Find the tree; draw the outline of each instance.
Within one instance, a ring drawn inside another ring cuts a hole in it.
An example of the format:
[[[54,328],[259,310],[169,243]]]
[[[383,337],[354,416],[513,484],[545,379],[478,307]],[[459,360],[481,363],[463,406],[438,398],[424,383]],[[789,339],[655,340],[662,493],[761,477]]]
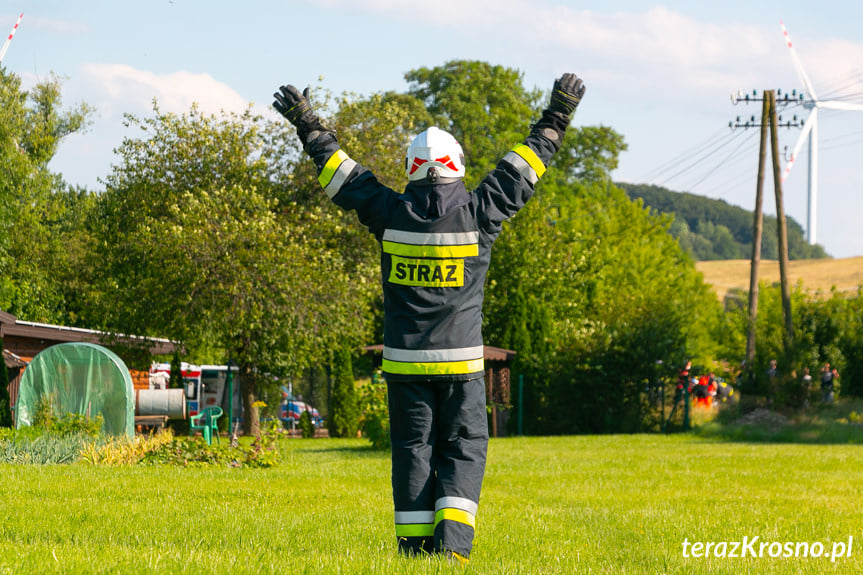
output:
[[[359,416],[358,395],[355,387],[350,348],[344,345],[336,347],[333,353],[332,388],[327,417],[328,430],[331,437],[351,437],[355,435],[359,424]]]
[[[69,110],[62,110],[61,82],[54,76],[36,84],[30,91],[22,91],[19,77],[0,68],[0,215],[0,307],[28,320],[47,322],[60,322],[80,311],[78,294],[84,292],[73,279],[78,273],[81,253],[78,248],[86,235],[72,223],[82,221],[67,217],[80,194],[67,193],[59,177],[49,171],[48,166],[62,140],[69,135],[86,129],[93,110],[84,103]]]
[[[795,336],[793,345],[786,354],[780,286],[762,283],[759,288],[759,311],[756,326],[756,353],[744,391],[755,396],[767,396],[782,404],[797,408],[801,405],[799,376],[806,367],[815,379],[820,367],[827,362],[838,369],[841,376],[840,392],[842,396],[863,397],[863,344],[863,291],[850,294],[835,290],[828,294],[819,293],[811,294],[804,291],[801,284],[793,289],[791,295]],[[744,340],[748,322],[748,309],[743,307],[729,311],[729,331],[740,340]],[[766,373],[770,360],[777,360],[780,374],[778,382],[769,380]],[[742,344],[738,344],[736,352],[737,357],[743,356]]]
[[[191,353],[204,348],[221,349],[238,363],[244,398],[244,432],[258,434],[257,410],[252,408],[260,394],[261,375],[296,373],[314,362],[338,340],[361,341],[367,324],[365,303],[349,297],[351,280],[338,253],[328,249],[315,230],[320,210],[298,210],[296,205],[284,204],[275,199],[269,176],[274,150],[263,146],[261,118],[250,113],[206,116],[193,107],[187,115],[164,114],[154,105],[155,116],[143,120],[127,115],[127,122],[144,132],[140,139],[126,138],[118,151],[122,161],[108,177],[97,218],[94,222],[104,259],[102,285],[106,293],[106,319],[112,328],[142,335],[170,337],[188,345]]]
[[[840,372],[842,385],[842,393],[852,397],[863,398],[863,288],[859,288],[853,296],[848,298],[845,307],[845,322],[841,331],[839,342],[839,347],[846,362],[843,371]]]
[[[581,128],[573,128],[569,129],[559,152],[554,157],[551,165],[561,174],[570,180],[575,180],[585,182],[610,182],[610,173],[618,167],[619,155],[627,149],[623,136],[611,128],[603,126],[586,126]]]
[[[535,358],[526,376],[529,384],[540,388],[529,392],[535,403],[526,412],[534,416],[528,430],[550,433],[637,431],[649,424],[653,409],[647,402],[643,391],[655,375],[657,361],[677,365],[689,356],[709,356],[716,350],[715,335],[710,331],[721,311],[715,297],[697,274],[691,262],[667,233],[668,220],[651,215],[642,207],[629,201],[615,186],[594,184],[557,192],[559,206],[566,209],[555,225],[564,241],[530,269],[545,268],[552,277],[560,274],[566,284],[551,292],[552,311],[555,324],[553,351]],[[575,291],[575,296],[559,296],[567,290]],[[523,243],[517,250],[528,251],[529,247]]]
[[[753,229],[753,216],[752,212],[725,202],[688,193],[671,191],[657,186],[621,183],[622,187],[633,200],[639,198],[657,213],[674,214],[675,221],[670,230],[673,236],[679,239],[681,246],[697,260],[705,260],[750,258]],[[787,218],[789,259],[827,258],[822,246],[807,244],[802,227],[792,218]],[[765,215],[761,256],[765,259],[777,259],[778,242],[775,217]]]

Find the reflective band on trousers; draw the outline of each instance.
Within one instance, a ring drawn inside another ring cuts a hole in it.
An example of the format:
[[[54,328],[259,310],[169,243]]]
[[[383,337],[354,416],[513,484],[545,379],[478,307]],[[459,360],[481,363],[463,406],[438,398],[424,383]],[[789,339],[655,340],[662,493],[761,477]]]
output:
[[[477,256],[479,235],[477,231],[454,233],[421,233],[387,229],[384,233],[382,240],[383,252],[400,256],[435,258],[460,258]]]
[[[454,521],[468,525],[475,529],[475,517],[478,507],[477,503],[465,498],[453,496],[447,496],[437,499],[435,506],[436,509],[434,521],[435,528],[440,521],[447,520]]]
[[[448,520],[466,524],[475,529],[475,516],[465,511],[457,509],[446,508],[436,512],[434,526],[436,527],[438,523],[444,520]]]
[[[390,374],[412,375],[461,375],[482,372],[484,369],[483,346],[477,346],[465,348],[433,350],[413,350],[401,349],[384,346],[382,370]]]
[[[469,499],[453,496],[445,496],[438,499],[435,504],[435,510],[437,511],[446,508],[453,508],[460,509],[474,515],[477,513],[478,505],[477,503]]]
[[[357,163],[349,158],[347,154],[341,150],[338,150],[332,154],[325,164],[318,177],[318,181],[329,198],[332,199],[338,192]]]
[[[536,184],[545,172],[546,168],[542,161],[531,148],[521,143],[505,156],[502,160],[509,163],[519,171],[524,178],[528,180],[531,184]]]
[[[435,511],[395,511],[395,528],[397,537],[429,537],[433,535],[434,527]]]
[[[397,537],[430,537],[434,535],[434,524],[430,523],[428,524],[396,524],[395,529]]]

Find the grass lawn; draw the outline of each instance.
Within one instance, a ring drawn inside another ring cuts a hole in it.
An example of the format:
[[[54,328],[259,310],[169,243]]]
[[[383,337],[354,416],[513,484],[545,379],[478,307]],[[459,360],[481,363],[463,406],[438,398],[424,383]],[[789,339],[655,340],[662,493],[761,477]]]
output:
[[[691,436],[640,435],[492,439],[472,561],[465,569],[436,558],[404,558],[394,552],[388,454],[371,451],[364,440],[284,440],[281,465],[273,469],[183,468],[163,466],[106,467],[86,465],[0,465],[0,575],[26,573],[318,573],[486,573],[490,574],[577,573],[638,574],[761,573],[863,573],[863,445],[737,444]],[[854,537],[850,557],[769,557],[786,543],[824,544],[825,554]],[[767,542],[761,557],[732,558],[733,544],[758,537],[754,551]],[[714,544],[710,557],[683,557],[684,541]]]

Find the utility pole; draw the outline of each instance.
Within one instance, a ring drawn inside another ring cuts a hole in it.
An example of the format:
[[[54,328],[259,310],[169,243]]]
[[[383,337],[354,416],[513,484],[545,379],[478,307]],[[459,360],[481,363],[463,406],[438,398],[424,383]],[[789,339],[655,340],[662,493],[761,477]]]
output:
[[[758,269],[760,265],[760,258],[763,223],[763,193],[767,146],[767,129],[770,127],[772,164],[777,217],[778,252],[784,323],[785,323],[784,350],[788,358],[793,340],[793,326],[791,314],[790,291],[787,275],[788,262],[786,217],[785,218],[778,144],[778,127],[798,127],[802,125],[796,116],[783,124],[781,116],[777,118],[776,91],[766,89],[760,99],[756,92],[751,96],[732,96],[732,100],[735,105],[739,102],[762,102],[762,114],[760,123],[756,123],[754,117],[744,123],[738,116],[736,123],[728,123],[731,128],[741,128],[760,127],[761,133],[756,201],[753,229],[753,246],[750,275],[749,314],[746,354],[746,368],[751,370],[755,352],[756,328],[758,296]],[[786,95],[784,102],[795,102]]]
[[[786,358],[789,358],[793,342],[793,323],[791,313],[790,288],[787,271],[788,265],[787,230],[784,208],[780,161],[779,161],[776,96],[774,91],[770,90],[765,92],[770,104],[771,144],[774,186],[777,216],[778,254],[780,273],[780,281],[785,328],[784,347]]]
[[[760,128],[760,137],[759,158],[754,216],[749,291],[749,315],[745,364],[747,369],[751,367],[755,354],[757,310],[759,289],[758,283],[763,226],[763,198],[764,174],[766,159],[768,122],[765,121],[769,114],[770,106],[768,100],[764,98],[762,109],[762,120]]]

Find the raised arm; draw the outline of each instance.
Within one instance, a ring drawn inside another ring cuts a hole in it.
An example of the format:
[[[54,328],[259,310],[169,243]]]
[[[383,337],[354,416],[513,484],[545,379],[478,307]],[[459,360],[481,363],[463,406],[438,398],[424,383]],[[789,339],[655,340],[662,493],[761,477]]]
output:
[[[329,198],[343,209],[355,210],[360,220],[374,234],[380,233],[384,217],[388,212],[387,206],[399,197],[396,193],[378,182],[372,172],[349,157],[340,147],[334,132],[324,126],[313,110],[309,98],[309,87],[301,93],[293,85],[282,85],[274,95],[273,107],[295,126],[304,149],[314,162],[318,171],[318,181]]]
[[[545,172],[548,164],[561,145],[572,115],[583,97],[585,90],[584,82],[574,74],[567,73],[555,81],[549,104],[525,140],[502,158],[495,169],[485,178],[476,191],[485,220],[484,227],[491,233],[499,232],[501,223],[511,217],[524,206],[533,194],[535,185]]]

